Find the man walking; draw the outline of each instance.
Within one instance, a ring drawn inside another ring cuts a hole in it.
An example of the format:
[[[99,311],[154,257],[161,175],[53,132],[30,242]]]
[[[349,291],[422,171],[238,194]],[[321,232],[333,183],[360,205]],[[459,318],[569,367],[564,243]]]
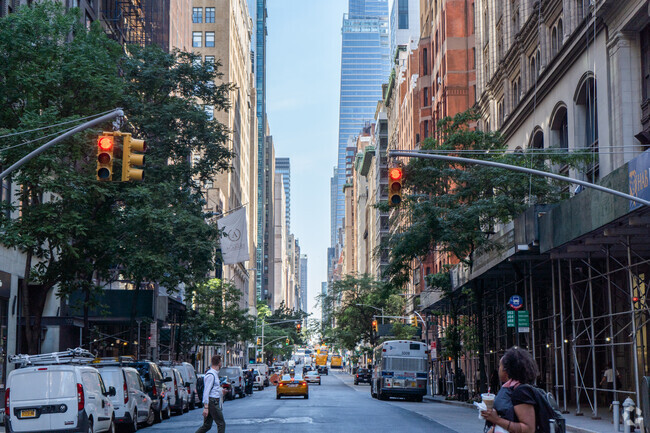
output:
[[[218,429],[218,433],[225,433],[225,429],[226,425],[223,416],[222,410],[220,406],[220,401],[222,394],[221,386],[218,375],[222,363],[220,355],[214,355],[211,359],[211,367],[206,373],[204,377],[203,410],[204,423],[195,433],[205,433],[210,430],[213,420],[217,425]]]

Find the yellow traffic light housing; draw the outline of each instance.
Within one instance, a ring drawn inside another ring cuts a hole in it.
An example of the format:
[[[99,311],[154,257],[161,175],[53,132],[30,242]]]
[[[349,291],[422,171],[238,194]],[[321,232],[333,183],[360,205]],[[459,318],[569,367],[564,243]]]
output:
[[[96,179],[99,181],[111,181],[113,172],[113,164],[114,138],[109,135],[102,135],[98,137],[97,146],[97,164]]]
[[[403,173],[402,169],[398,167],[394,167],[389,169],[388,174],[388,189],[389,187],[388,196],[388,202],[390,206],[398,206],[402,201],[402,195]]]
[[[131,134],[127,133],[122,135],[124,136],[123,143],[122,181],[140,181],[144,179],[144,169],[136,167],[144,167],[145,161],[145,157],[143,154],[134,152],[146,152],[146,145],[144,140],[132,138]]]
[[[259,336],[257,339],[257,345],[261,345],[261,339]]]
[[[289,345],[290,340],[288,339],[290,338],[286,338],[285,343],[285,345]]]
[[[297,323],[296,326],[296,330],[299,334],[301,331],[301,323]]]
[[[377,320],[373,320],[372,323],[372,328],[374,332],[378,332],[378,324]]]
[[[417,316],[412,316],[411,319],[411,323],[413,327],[418,327],[418,323]]]

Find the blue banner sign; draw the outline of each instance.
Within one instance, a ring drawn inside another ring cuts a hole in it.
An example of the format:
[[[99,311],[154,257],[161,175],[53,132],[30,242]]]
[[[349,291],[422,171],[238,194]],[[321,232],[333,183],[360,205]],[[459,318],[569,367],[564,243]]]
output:
[[[649,182],[650,174],[650,150],[648,150],[628,162],[629,177],[629,194],[646,200],[650,200],[650,186]],[[638,208],[642,206],[640,202],[630,201],[630,210]]]

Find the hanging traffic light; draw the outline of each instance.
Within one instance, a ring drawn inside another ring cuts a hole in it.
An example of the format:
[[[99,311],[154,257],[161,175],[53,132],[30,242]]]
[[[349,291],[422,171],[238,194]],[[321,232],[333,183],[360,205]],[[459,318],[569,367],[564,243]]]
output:
[[[96,179],[99,181],[112,181],[113,163],[114,140],[112,136],[104,135],[98,136],[97,147],[97,166]]]
[[[398,167],[394,167],[389,169],[389,181],[388,185],[389,191],[388,201],[390,206],[397,206],[401,203],[402,199],[402,193],[403,173],[402,169]]]
[[[286,344],[288,346],[290,341],[289,338],[286,338],[285,342],[285,346]]]
[[[417,316],[412,316],[411,319],[411,325],[414,327],[418,327],[418,323]]]
[[[261,345],[261,339],[259,336],[257,339],[257,344],[258,346]]]
[[[146,145],[144,140],[132,138],[131,134],[127,133],[122,135],[124,136],[123,143],[122,181],[140,181],[144,179],[144,172],[143,168],[137,168],[133,166],[143,167],[145,163],[145,156],[142,154],[133,152],[146,152]]]
[[[374,332],[378,332],[378,324],[377,320],[373,320],[372,323],[372,328]]]
[[[299,334],[301,331],[301,323],[297,323],[296,326],[296,330]]]

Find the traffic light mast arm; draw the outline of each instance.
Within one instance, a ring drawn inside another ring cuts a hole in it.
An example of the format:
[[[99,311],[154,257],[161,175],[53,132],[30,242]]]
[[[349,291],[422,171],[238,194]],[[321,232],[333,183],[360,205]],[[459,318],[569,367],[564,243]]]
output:
[[[270,344],[274,342],[282,339],[286,339],[290,337],[288,336],[280,336],[282,337],[278,337],[262,345],[262,347],[265,347]]]
[[[114,118],[123,116],[124,114],[121,108],[118,108],[110,113],[84,123],[59,136],[48,142],[31,152],[9,167],[0,173],[0,180],[1,180],[29,161],[47,150],[51,147],[58,143],[79,132],[105,122]]]

